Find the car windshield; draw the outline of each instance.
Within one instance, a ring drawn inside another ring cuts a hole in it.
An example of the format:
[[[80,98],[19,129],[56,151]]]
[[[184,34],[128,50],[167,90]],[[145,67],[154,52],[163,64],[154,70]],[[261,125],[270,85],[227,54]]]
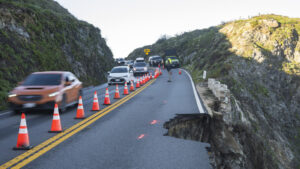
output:
[[[173,56],[172,57],[168,57],[168,58],[173,59],[179,59],[177,57]]]
[[[30,74],[25,80],[22,85],[25,86],[43,86],[50,85],[48,86],[56,85],[60,85],[61,83],[61,74]]]
[[[156,57],[152,58],[152,60],[158,60],[162,58],[160,57]]]
[[[118,67],[120,68],[113,68],[111,71],[111,73],[126,73],[127,72],[127,68],[122,68]]]
[[[137,62],[137,64],[136,62],[134,66],[137,67],[145,67],[146,65],[146,63],[144,62]]]

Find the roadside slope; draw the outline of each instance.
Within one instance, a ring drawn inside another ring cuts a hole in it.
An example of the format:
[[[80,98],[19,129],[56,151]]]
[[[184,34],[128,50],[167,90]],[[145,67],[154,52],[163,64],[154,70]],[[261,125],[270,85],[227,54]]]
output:
[[[30,73],[35,71],[56,70],[67,70],[73,72],[83,81],[85,85],[99,84],[100,82],[104,82],[105,78],[104,73],[112,67],[113,63],[112,53],[101,34],[100,30],[92,25],[78,20],[56,2],[52,0],[18,0],[14,1],[6,0],[0,0],[0,103],[0,109],[5,107],[5,100],[7,96],[7,92],[26,76]]]
[[[300,148],[300,76],[300,42],[299,38],[300,28],[300,19],[296,18],[292,18],[276,15],[263,15],[248,19],[229,22],[215,27],[187,32],[175,37],[169,38],[161,38],[156,43],[136,49],[127,57],[133,59],[143,54],[143,49],[147,48],[151,49],[151,54],[157,54],[163,56],[165,51],[170,50],[175,50],[179,58],[183,64],[191,73],[193,78],[196,83],[202,83],[202,73],[206,69],[208,78],[215,78],[228,86],[231,94],[231,104],[233,108],[238,108],[231,111],[227,117],[222,119],[225,124],[222,130],[231,131],[234,135],[230,138],[241,147],[241,150],[234,160],[238,159],[238,164],[242,168],[295,168],[300,166],[299,162]],[[255,144],[246,144],[249,137],[257,142]],[[229,151],[228,154],[216,154],[220,157],[234,153]],[[221,142],[216,143],[225,144]],[[221,166],[222,161],[219,162]]]

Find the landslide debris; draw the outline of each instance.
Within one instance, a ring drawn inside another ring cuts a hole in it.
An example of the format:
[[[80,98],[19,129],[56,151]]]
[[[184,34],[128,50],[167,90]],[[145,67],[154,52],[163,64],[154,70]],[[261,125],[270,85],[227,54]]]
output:
[[[55,70],[65,70],[73,72],[86,85],[98,84],[105,81],[104,73],[108,71],[113,66],[113,60],[112,53],[101,34],[101,30],[86,22],[78,20],[65,9],[56,2],[52,0],[0,0],[0,110],[5,108],[5,101],[9,90],[16,86],[19,81],[32,72],[38,71]]]

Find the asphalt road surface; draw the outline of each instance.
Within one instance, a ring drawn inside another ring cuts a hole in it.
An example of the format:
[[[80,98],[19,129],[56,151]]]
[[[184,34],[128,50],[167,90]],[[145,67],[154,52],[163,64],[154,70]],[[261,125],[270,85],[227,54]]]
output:
[[[109,106],[100,105],[102,112],[91,112],[93,93],[97,89],[99,102],[103,104],[106,84],[99,86],[85,89],[83,99],[84,107],[88,123],[80,125],[83,127],[74,134],[67,134],[69,137],[61,141],[56,141],[50,142],[51,138],[60,135],[53,133],[48,133],[52,120],[52,114],[43,112],[27,113],[26,117],[30,140],[30,144],[36,148],[40,146],[43,141],[47,142],[52,146],[44,145],[44,148],[27,156],[25,155],[34,149],[27,151],[13,151],[12,148],[16,144],[18,131],[20,120],[20,115],[13,115],[0,118],[0,163],[4,168],[11,167],[18,167],[23,160],[22,168],[54,169],[82,169],[88,168],[98,169],[100,168],[115,169],[204,169],[211,168],[206,148],[209,144],[175,138],[163,135],[167,132],[163,127],[163,123],[174,117],[177,114],[190,114],[199,112],[195,99],[191,83],[187,75],[183,70],[182,75],[178,75],[178,70],[173,70],[173,80],[171,83],[167,82],[168,78],[167,73],[164,69],[163,75],[126,97],[122,95],[123,90],[123,86],[120,86],[121,97],[125,99],[117,101],[113,98],[115,86],[110,86],[110,99],[113,104]],[[62,125],[66,132],[73,126],[83,120],[74,119],[76,112],[76,108],[72,108],[60,115]],[[98,117],[93,122],[92,117]]]

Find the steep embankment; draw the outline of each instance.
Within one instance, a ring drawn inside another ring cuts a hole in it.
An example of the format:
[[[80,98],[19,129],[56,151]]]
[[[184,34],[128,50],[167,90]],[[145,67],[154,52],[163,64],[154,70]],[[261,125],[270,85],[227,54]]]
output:
[[[194,80],[198,83],[203,83],[201,74],[205,69],[208,73],[208,78],[215,78],[227,85],[230,90],[232,107],[239,108],[231,111],[229,116],[221,120],[223,124],[219,125],[220,132],[226,135],[226,131],[233,133],[231,138],[242,150],[238,153],[230,151],[225,154],[216,151],[217,156],[235,155],[239,158],[239,163],[232,162],[233,166],[227,163],[227,167],[254,168],[294,168],[299,167],[300,141],[300,42],[299,38],[300,28],[300,19],[286,17],[275,15],[264,15],[245,20],[233,21],[216,27],[190,32],[168,39],[162,38],[152,45],[147,46],[134,50],[129,56],[129,58],[134,58],[141,54],[144,48],[151,48],[151,54],[158,54],[163,56],[165,50],[176,50],[177,54],[185,67],[191,71]],[[213,140],[217,144],[227,144],[219,140]],[[219,161],[219,166],[225,166],[224,161]],[[219,118],[212,121],[221,123]]]
[[[0,0],[0,109],[4,107],[8,91],[26,76],[30,73],[35,71],[56,70],[67,70],[74,73],[83,81],[85,85],[97,84],[105,80],[104,73],[112,67],[113,63],[112,53],[105,41],[101,36],[100,30],[92,25],[78,20],[56,2],[52,0],[17,0],[13,1],[7,0]]]

